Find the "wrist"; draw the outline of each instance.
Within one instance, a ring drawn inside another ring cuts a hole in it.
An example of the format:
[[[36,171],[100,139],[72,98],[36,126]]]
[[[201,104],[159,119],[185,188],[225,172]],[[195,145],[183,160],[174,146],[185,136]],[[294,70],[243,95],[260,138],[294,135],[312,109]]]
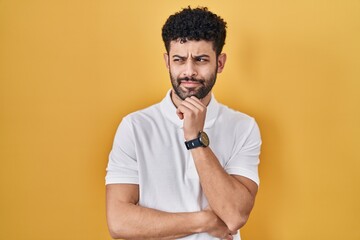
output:
[[[205,147],[209,146],[209,139],[208,135],[204,132],[203,131],[199,131],[198,136],[190,140],[186,140],[185,143],[185,145],[188,150],[200,147]]]
[[[199,212],[199,220],[200,224],[198,229],[198,233],[207,232],[210,230],[211,230],[212,223],[216,217],[211,211],[207,210],[202,210],[204,211]]]
[[[196,139],[198,136],[199,132],[198,132],[194,134],[190,134],[184,135],[185,141],[190,141]]]

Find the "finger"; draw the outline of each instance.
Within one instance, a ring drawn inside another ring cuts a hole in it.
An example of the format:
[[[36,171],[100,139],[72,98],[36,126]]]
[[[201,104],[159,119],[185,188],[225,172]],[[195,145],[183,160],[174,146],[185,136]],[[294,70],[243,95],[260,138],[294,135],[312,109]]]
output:
[[[205,105],[204,104],[201,100],[194,96],[189,97],[194,100],[199,103],[199,104],[204,106],[205,107],[207,106]]]
[[[193,110],[192,108],[195,108],[190,104],[186,103],[184,104],[183,102],[178,106],[177,111],[178,112],[183,114],[183,115],[194,111]]]
[[[206,109],[206,105],[203,104],[200,100],[193,96],[184,100],[187,101],[191,103],[196,107],[199,109]]]
[[[178,107],[177,110],[177,114],[181,120],[182,120],[188,117],[194,116],[199,110],[195,108],[195,107],[190,104],[185,104],[181,103]]]
[[[178,109],[184,114],[184,118],[186,116],[196,116],[202,111],[196,107],[191,103],[186,101],[183,101],[178,107]]]
[[[228,234],[227,234],[223,236],[222,239],[223,240],[228,240],[232,239],[232,235]]]
[[[182,105],[186,106],[186,107],[194,112],[204,112],[206,109],[206,107],[205,107],[194,100],[190,98],[188,98],[184,100],[181,104]]]
[[[226,236],[225,240],[233,240],[233,236],[229,234],[229,235]]]
[[[178,109],[177,108],[176,113],[181,120],[184,118],[184,114]]]

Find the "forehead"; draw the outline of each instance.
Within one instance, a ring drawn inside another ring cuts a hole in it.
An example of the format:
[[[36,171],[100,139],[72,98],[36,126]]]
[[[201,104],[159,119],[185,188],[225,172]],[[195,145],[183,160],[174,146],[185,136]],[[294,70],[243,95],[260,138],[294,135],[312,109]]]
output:
[[[216,56],[215,50],[213,48],[213,43],[209,41],[201,40],[200,41],[190,40],[183,42],[179,40],[175,40],[170,42],[170,50],[169,54],[172,55],[179,55],[186,56],[190,54],[191,55],[201,55],[205,54],[211,56]]]

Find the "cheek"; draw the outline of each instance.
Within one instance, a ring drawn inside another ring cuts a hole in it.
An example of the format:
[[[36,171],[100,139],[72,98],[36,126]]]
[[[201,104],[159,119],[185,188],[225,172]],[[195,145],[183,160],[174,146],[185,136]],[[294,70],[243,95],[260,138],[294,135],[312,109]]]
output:
[[[213,75],[214,70],[215,69],[209,66],[205,67],[202,67],[198,68],[198,75],[204,78],[208,78],[212,73]]]
[[[170,73],[171,73],[173,77],[179,77],[181,74],[181,69],[177,67],[171,66],[170,66],[169,70],[170,68]]]

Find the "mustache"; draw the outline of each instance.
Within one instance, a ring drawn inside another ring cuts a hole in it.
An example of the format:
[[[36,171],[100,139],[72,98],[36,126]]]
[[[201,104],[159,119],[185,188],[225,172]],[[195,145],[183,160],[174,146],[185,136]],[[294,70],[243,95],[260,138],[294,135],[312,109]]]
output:
[[[178,78],[178,82],[185,81],[183,80],[188,81],[190,81],[202,83],[206,82],[202,79],[198,79],[190,77],[184,77],[182,78]]]

